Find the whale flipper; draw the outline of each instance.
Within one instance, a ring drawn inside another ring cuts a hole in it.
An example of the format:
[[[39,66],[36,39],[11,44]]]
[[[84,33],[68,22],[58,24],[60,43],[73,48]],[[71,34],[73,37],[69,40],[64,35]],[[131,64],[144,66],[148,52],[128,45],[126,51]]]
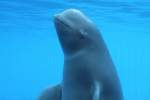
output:
[[[61,92],[62,88],[61,90],[61,85],[57,85],[51,88],[46,89],[39,98],[38,100],[61,100]]]

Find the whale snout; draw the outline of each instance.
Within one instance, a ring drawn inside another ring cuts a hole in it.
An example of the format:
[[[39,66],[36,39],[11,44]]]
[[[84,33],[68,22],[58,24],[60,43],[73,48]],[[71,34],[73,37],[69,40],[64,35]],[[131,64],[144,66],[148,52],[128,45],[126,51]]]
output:
[[[57,33],[63,33],[63,34],[68,32],[66,31],[70,29],[71,29],[70,23],[69,25],[67,21],[61,14],[58,14],[54,16],[54,23],[56,27],[57,31],[60,31]],[[65,31],[66,32],[64,32],[64,31]]]
[[[74,27],[78,27],[76,26],[78,22],[79,25],[80,24],[82,20],[83,22],[85,20],[84,17],[84,16],[79,10],[75,9],[69,9],[67,10],[66,10],[62,12],[55,15],[54,16],[54,21],[59,21],[63,23],[68,25],[69,26]]]
[[[58,14],[55,14],[54,17],[62,16],[66,16],[66,17],[70,15],[71,13],[71,15],[76,14],[74,15],[78,14],[82,14],[79,10],[75,9],[68,9]]]

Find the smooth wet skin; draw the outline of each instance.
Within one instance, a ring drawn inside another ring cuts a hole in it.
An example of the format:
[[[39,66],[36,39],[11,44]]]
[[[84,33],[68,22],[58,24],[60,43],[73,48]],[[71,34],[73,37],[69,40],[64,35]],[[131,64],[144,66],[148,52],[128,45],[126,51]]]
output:
[[[69,9],[59,14],[55,15],[54,21],[58,37],[62,48],[64,53],[64,66],[63,79],[61,84],[56,86],[45,91],[40,98],[40,100],[123,100],[123,97],[119,80],[115,67],[111,59],[110,55],[104,42],[99,31],[92,21],[88,19],[85,15],[78,10],[74,9]]]

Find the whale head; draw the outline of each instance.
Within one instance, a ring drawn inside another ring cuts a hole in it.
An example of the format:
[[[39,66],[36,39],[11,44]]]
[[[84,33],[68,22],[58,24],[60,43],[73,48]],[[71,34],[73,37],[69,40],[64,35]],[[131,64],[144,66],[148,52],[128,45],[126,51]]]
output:
[[[58,37],[61,44],[63,50],[65,54],[73,54],[82,50],[86,48],[92,47],[97,41],[99,37],[99,32],[98,30],[91,20],[86,17],[83,13],[78,10],[74,9],[68,9],[54,16],[54,21]]]

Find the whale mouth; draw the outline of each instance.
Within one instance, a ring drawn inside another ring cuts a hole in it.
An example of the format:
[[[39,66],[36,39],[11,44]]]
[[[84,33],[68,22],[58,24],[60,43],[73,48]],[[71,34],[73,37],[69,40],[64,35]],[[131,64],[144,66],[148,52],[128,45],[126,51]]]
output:
[[[72,27],[64,21],[61,19],[59,15],[55,15],[54,18],[55,24],[58,25],[56,24],[61,24],[65,27],[72,29]]]

